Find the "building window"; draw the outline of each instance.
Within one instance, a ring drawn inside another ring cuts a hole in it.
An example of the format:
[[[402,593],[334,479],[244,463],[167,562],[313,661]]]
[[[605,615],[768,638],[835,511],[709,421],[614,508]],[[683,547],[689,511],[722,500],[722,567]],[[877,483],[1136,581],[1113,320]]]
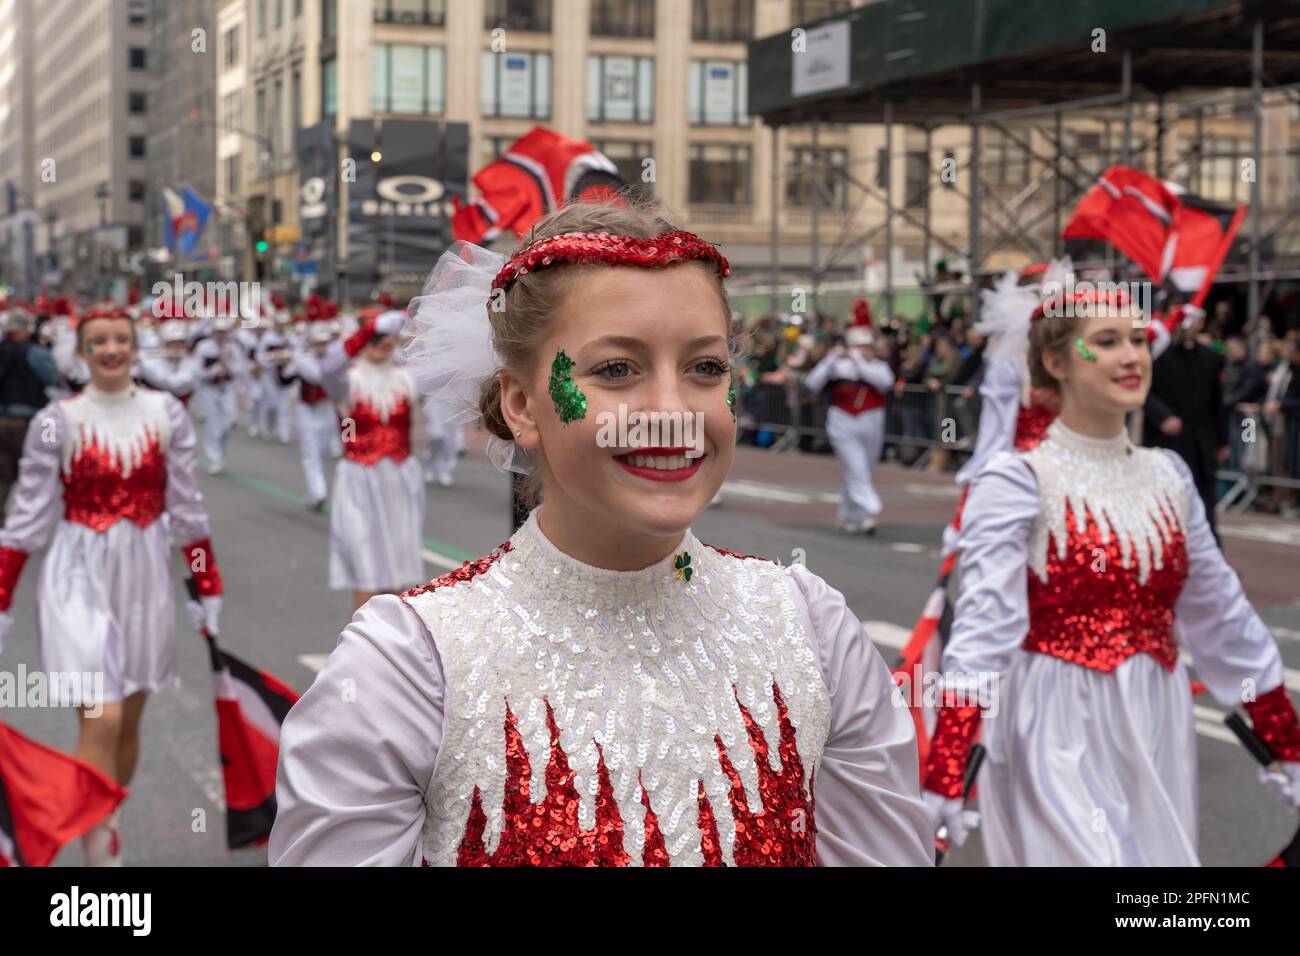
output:
[[[227,69],[237,66],[240,61],[240,26],[233,26],[224,33],[224,47],[225,51],[224,64]]]
[[[223,128],[228,131],[240,131],[243,125],[242,110],[243,95],[242,89],[223,95],[222,108],[222,120]]]
[[[301,103],[302,95],[300,71],[294,70],[291,75],[289,108],[290,112],[290,124],[291,138],[296,137],[296,133],[301,127]]]
[[[1028,153],[999,128],[986,125],[980,151],[981,178],[992,184],[1003,186],[1023,186],[1028,182],[1029,174]],[[1027,138],[1022,134],[1021,139]]]
[[[790,151],[791,172],[786,181],[785,204],[794,207],[810,207],[814,205],[822,209],[846,210],[848,206],[846,183],[843,175],[837,175],[836,171],[842,172],[847,168],[848,154],[846,148],[822,147],[815,152],[811,146],[794,146]],[[814,176],[814,163],[820,153],[819,175]],[[820,178],[820,189],[816,183]]]
[[[283,23],[283,0],[275,0],[274,7],[274,25],[277,29],[281,27]]]
[[[136,202],[143,202],[146,194],[146,185],[145,181],[132,179],[128,183],[128,195],[129,201]]]
[[[144,158],[146,154],[146,146],[145,137],[141,136],[132,136],[128,138],[128,154],[130,158]]]
[[[614,162],[622,179],[626,183],[629,194],[638,200],[644,201],[654,197],[654,183],[645,181],[642,176],[647,168],[645,160],[654,156],[653,144],[646,141],[603,140],[593,142],[594,147]]]
[[[591,17],[591,35],[599,36],[654,37],[655,0],[592,0]]]
[[[372,19],[376,22],[412,25],[444,26],[446,19],[446,0],[375,0]]]
[[[792,9],[793,18],[791,23],[796,24],[807,23],[847,11],[852,8],[850,0],[793,0]]]
[[[912,150],[906,154],[904,203],[907,208],[919,208],[924,206],[929,188],[930,179],[929,156],[924,150]]]
[[[750,118],[747,112],[747,64],[743,62],[707,60],[692,60],[689,65],[688,88],[688,119],[692,125],[749,125]]]
[[[722,42],[747,41],[754,37],[754,0],[693,0],[693,12],[692,35],[694,40]]]
[[[337,59],[333,58],[322,62],[322,98],[322,116],[333,116],[337,114]]]
[[[273,156],[279,157],[281,150],[283,115],[282,103],[283,99],[283,80],[278,76],[274,79],[270,108],[268,138],[270,142],[269,149]]]
[[[595,55],[588,58],[587,87],[587,119],[591,122],[654,122],[654,59],[650,57],[636,57]]]
[[[149,0],[130,0],[128,7],[128,24],[132,26],[142,26],[147,24],[148,20],[148,14]]]
[[[332,38],[337,36],[337,4],[338,0],[322,0],[322,38]]]
[[[485,50],[482,57],[481,109],[483,116],[549,118],[551,109],[551,54],[542,52],[495,53]]]
[[[132,114],[142,114],[146,112],[146,106],[147,98],[144,92],[128,92],[128,112]]]
[[[696,204],[748,205],[751,201],[750,171],[751,167],[751,149],[749,145],[733,144],[695,144],[689,147],[689,202]]]
[[[257,35],[262,37],[266,33],[268,17],[268,0],[258,0],[257,9]]]
[[[443,47],[417,45],[375,44],[372,48],[372,104],[374,113],[441,115],[445,109],[445,56]]]
[[[549,32],[551,28],[551,0],[485,0],[485,28],[489,30],[500,28],[540,32]]]
[[[255,91],[254,100],[255,104],[254,123],[254,130],[258,137],[264,140],[269,139],[268,132],[268,123],[266,95],[266,88],[260,85]]]
[[[131,47],[128,51],[128,65],[131,70],[145,70],[147,67],[147,49],[139,47]]]
[[[241,156],[237,154],[224,159],[225,171],[226,189],[227,195],[238,195],[241,186],[240,179],[240,164]]]
[[[298,17],[302,14],[303,6],[303,0],[294,0],[293,7],[293,14],[294,18]]]

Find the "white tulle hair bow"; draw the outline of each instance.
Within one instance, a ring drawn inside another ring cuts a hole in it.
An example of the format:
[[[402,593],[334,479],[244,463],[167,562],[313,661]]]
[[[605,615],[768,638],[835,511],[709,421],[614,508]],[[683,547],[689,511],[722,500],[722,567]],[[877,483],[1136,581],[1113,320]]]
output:
[[[426,413],[433,419],[456,425],[481,424],[479,401],[483,382],[500,371],[502,361],[494,346],[488,314],[491,283],[508,258],[471,243],[456,240],[441,256],[424,284],[421,294],[410,301],[408,330],[414,335],[403,350],[408,369],[425,401]],[[499,470],[527,474],[533,469],[530,454],[515,443],[489,434],[486,449],[488,457]]]

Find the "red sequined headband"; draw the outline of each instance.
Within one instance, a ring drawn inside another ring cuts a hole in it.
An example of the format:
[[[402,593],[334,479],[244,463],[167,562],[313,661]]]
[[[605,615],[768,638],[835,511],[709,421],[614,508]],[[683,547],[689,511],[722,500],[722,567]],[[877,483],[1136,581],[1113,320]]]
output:
[[[720,277],[725,278],[731,274],[728,260],[712,245],[692,233],[678,230],[666,232],[651,238],[640,238],[599,233],[568,233],[544,239],[520,250],[510,259],[493,280],[492,289],[508,289],[520,276],[557,263],[627,265],[643,268],[660,268],[681,262],[704,260],[713,262]]]
[[[1031,316],[1031,322],[1045,317],[1047,306],[1052,303],[1058,311],[1063,309],[1067,300],[1075,307],[1085,305],[1123,307],[1130,304],[1130,297],[1123,288],[1107,289],[1091,288],[1087,290],[1079,291],[1068,297],[1050,295],[1038,304]]]

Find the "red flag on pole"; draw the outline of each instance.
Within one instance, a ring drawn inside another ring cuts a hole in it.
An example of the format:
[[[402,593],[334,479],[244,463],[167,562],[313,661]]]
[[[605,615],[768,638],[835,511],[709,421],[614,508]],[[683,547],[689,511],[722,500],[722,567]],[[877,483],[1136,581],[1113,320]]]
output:
[[[107,818],[127,795],[127,791],[97,769],[69,755],[32,741],[5,724],[0,723],[0,866],[47,866],[67,843],[84,834]]]

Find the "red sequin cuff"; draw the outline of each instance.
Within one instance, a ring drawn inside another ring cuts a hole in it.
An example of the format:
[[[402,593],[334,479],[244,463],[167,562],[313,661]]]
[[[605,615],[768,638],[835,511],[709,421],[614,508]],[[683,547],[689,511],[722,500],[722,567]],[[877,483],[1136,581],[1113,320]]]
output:
[[[181,554],[197,587],[200,597],[218,596],[223,593],[222,581],[217,563],[209,539],[202,539],[181,548]]]
[[[1300,724],[1297,720],[1297,713],[1284,685],[1280,685],[1273,690],[1243,705],[1251,719],[1252,726],[1256,734],[1266,742],[1280,760],[1290,762],[1300,761]]]
[[[967,762],[979,725],[980,709],[978,705],[957,705],[951,702],[951,692],[946,692],[944,704],[939,709],[935,731],[931,741],[923,788],[951,798],[959,798],[963,795]]]
[[[362,323],[355,333],[345,341],[344,347],[349,356],[356,357],[370,340],[374,333],[376,322],[372,319]]]
[[[27,552],[8,547],[0,548],[0,612],[7,611],[11,606],[13,594],[28,556]]]

